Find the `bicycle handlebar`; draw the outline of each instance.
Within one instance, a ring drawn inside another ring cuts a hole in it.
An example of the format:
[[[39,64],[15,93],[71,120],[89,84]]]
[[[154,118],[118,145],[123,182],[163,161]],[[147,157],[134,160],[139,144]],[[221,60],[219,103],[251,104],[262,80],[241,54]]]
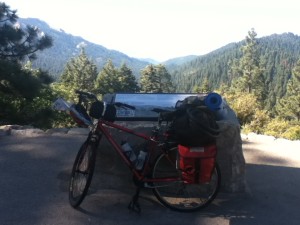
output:
[[[98,100],[96,96],[96,95],[93,94],[89,92],[79,91],[81,90],[75,90],[75,93],[79,95],[79,98],[87,98],[93,100]]]

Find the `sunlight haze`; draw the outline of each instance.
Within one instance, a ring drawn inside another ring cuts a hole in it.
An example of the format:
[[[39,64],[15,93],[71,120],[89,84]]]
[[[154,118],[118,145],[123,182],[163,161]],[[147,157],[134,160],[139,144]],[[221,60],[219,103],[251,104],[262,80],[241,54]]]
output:
[[[198,0],[59,0],[6,0],[5,3],[18,11],[17,15],[22,18],[28,17],[41,19],[52,27],[58,29],[62,29],[67,33],[81,37],[89,41],[103,46],[107,48],[116,50],[135,58],[149,58],[162,61],[172,58],[190,55],[203,55],[232,42],[237,42],[243,40],[250,29],[254,28],[259,37],[289,32],[299,35],[300,31],[299,20],[300,22],[299,4],[296,0],[272,1],[255,0],[251,1],[233,0],[212,0],[208,1]]]

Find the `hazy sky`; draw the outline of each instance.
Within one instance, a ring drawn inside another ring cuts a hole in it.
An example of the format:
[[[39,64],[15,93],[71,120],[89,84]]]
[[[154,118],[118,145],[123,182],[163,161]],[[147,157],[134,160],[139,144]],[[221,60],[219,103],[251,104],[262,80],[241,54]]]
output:
[[[300,7],[297,0],[191,0],[5,0],[4,2],[13,9],[18,9],[18,17],[25,18],[29,17],[41,19],[54,28],[60,28],[67,32],[108,48],[120,51],[132,57],[141,58],[150,58],[163,61],[171,58],[189,55],[203,55],[229,43],[243,40],[251,28],[255,29],[259,37],[270,35],[275,33],[280,34],[288,31],[300,36]]]

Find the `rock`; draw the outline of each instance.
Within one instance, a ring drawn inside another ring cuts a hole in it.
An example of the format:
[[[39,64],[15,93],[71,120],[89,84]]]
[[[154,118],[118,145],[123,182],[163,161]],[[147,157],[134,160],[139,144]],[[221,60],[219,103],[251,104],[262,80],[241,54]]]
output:
[[[10,134],[10,128],[9,127],[5,125],[6,126],[0,126],[0,136],[5,136]]]
[[[244,192],[246,187],[245,174],[245,159],[243,153],[242,145],[242,141],[240,133],[240,126],[227,122],[223,121],[217,123],[222,131],[220,135],[217,139],[217,146],[218,150],[217,157],[217,161],[221,169],[222,181],[221,189],[224,191],[233,193],[238,192]]]
[[[17,129],[23,129],[23,126],[19,125],[2,125],[4,126],[0,126],[0,129],[6,130]],[[31,126],[30,128],[32,128]]]
[[[11,135],[19,135],[31,137],[42,135],[46,134],[45,133],[43,130],[32,128],[28,128],[30,129],[12,129],[10,132]]]
[[[0,126],[0,136],[4,136],[11,135],[11,130],[14,129],[22,129],[22,126],[18,125],[2,125],[4,126]]]
[[[40,129],[33,128],[32,126],[28,126],[14,125],[5,125],[0,127],[0,135],[15,135],[32,136],[43,135],[44,133],[44,131]]]

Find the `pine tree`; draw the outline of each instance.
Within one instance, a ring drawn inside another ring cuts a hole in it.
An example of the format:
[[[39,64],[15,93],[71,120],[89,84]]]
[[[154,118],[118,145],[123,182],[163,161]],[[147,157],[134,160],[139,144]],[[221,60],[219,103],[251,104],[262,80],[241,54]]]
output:
[[[138,91],[139,89],[136,79],[132,72],[133,71],[129,68],[128,68],[126,64],[122,64],[119,70],[118,68],[117,68],[113,65],[112,60],[108,60],[108,61],[98,75],[96,82],[96,87],[97,93],[101,94],[112,93],[122,92],[133,93]]]
[[[150,65],[146,66],[141,72],[140,85],[141,83],[141,92],[156,93],[165,93],[174,92],[175,89],[173,84],[172,83],[171,76],[168,72],[164,65],[160,64],[156,66]]]
[[[95,64],[89,59],[88,58],[85,52],[84,48],[82,48],[80,54],[76,57],[71,59],[67,64],[65,69],[62,74],[60,78],[60,84],[62,88],[62,89],[66,89],[70,94],[74,92],[74,90],[79,90],[93,92],[95,89],[95,81],[97,77],[97,68]]]
[[[35,27],[26,26],[26,28],[22,28],[17,22],[18,17],[15,10],[11,10],[9,6],[2,2],[0,2],[0,124],[35,124],[36,119],[35,115],[41,111],[40,107],[32,107],[36,98],[41,102],[43,97],[42,91],[47,88],[43,88],[48,85],[51,79],[47,73],[42,71],[35,71],[21,67],[21,60],[27,57],[30,59],[35,59],[35,52],[41,50],[51,47],[52,43],[52,39],[47,35],[43,34]],[[44,114],[43,118],[47,118]]]
[[[171,76],[164,65],[162,64],[160,64],[155,67],[156,73],[156,75],[159,81],[159,92],[167,93],[174,92],[175,90],[175,88],[172,82]]]
[[[160,92],[159,81],[155,68],[152,64],[147,66],[141,71],[140,83],[141,87],[141,92],[152,93],[158,93]]]
[[[298,61],[292,72],[292,76],[287,85],[287,91],[285,96],[280,100],[279,99],[279,103],[277,106],[277,111],[279,115],[279,116],[295,120],[300,121],[300,60],[298,60]]]
[[[119,77],[119,73],[116,67],[113,65],[112,60],[108,60],[108,61],[98,75],[97,79],[96,80],[96,89],[97,93],[101,94],[112,93],[119,92],[117,91],[121,88],[120,86]]]
[[[245,41],[245,45],[241,48],[243,55],[238,64],[240,68],[236,68],[237,65],[235,61],[234,68],[231,70],[233,74],[240,74],[240,77],[237,78],[235,85],[236,89],[243,92],[252,93],[257,96],[260,101],[264,100],[265,95],[264,94],[265,88],[265,84],[263,74],[263,66],[260,60],[260,54],[258,46],[258,43],[256,38],[257,34],[252,28],[246,37]]]
[[[119,70],[119,79],[118,77],[119,87],[118,92],[125,92],[134,93],[139,91],[139,87],[136,80],[135,76],[133,74],[132,70],[129,68],[128,68],[126,64],[122,64]]]
[[[18,18],[16,14],[16,10],[11,10],[9,6],[4,3],[0,2],[0,59],[14,59],[21,60],[28,56],[31,60],[36,58],[35,52],[39,50],[43,50],[52,46],[52,38],[49,36],[41,32],[37,27],[29,26],[23,29],[20,25],[16,23]]]

